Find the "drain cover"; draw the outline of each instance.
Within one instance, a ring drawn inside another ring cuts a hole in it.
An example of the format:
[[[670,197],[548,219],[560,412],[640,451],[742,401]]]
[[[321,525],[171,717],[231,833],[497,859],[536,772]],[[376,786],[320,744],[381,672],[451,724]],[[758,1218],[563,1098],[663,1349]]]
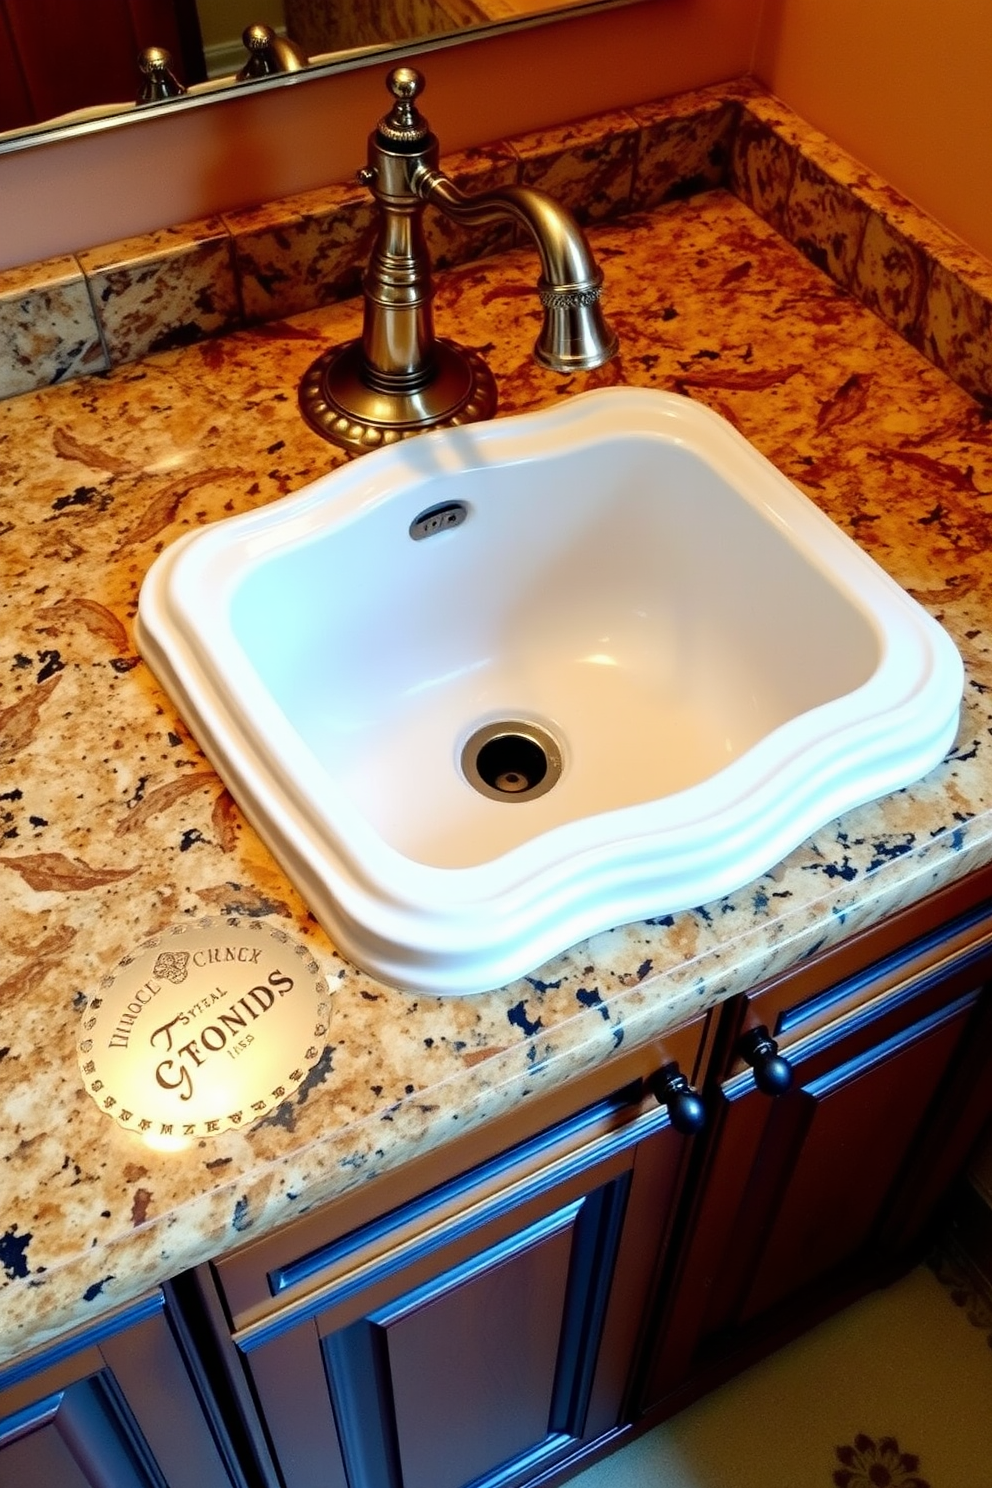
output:
[[[466,780],[481,794],[495,800],[519,802],[535,799],[550,790],[561,776],[562,756],[558,743],[546,729],[534,723],[517,720],[506,720],[486,725],[473,733],[462,750],[461,767]]]

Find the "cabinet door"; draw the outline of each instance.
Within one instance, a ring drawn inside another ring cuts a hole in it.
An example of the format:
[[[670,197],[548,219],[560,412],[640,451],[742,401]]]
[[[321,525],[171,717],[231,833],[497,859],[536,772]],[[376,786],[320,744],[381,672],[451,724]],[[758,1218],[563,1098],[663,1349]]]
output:
[[[946,936],[936,935],[914,952],[901,953],[852,985],[845,982],[810,999],[814,1027],[805,1029],[802,1008],[788,1010],[772,1023],[794,1073],[790,1089],[774,1098],[762,1093],[734,1047],[726,1076],[711,1094],[715,1112],[711,1148],[700,1162],[697,1195],[676,1260],[672,1262],[641,1403],[648,1411],[695,1379],[697,1389],[790,1335],[864,1288],[888,1277],[908,1258],[992,1106],[992,1002],[982,980],[990,973],[987,919],[977,915],[946,956]],[[768,1015],[760,999],[727,1011],[738,1031]],[[831,1006],[845,1008],[843,1016],[830,1020]]]
[[[0,1484],[14,1488],[121,1488],[159,1488],[162,1480],[146,1457],[109,1374],[103,1370],[8,1416],[0,1425]]]
[[[366,1261],[360,1248],[333,1263],[328,1281],[304,1303],[236,1335],[287,1488],[459,1488],[470,1483],[519,1485],[561,1464],[616,1427],[666,1217],[673,1209],[688,1140],[671,1129],[667,1112],[646,1099],[620,1128],[598,1139],[558,1142],[551,1160],[535,1170],[532,1150],[504,1171],[498,1191],[481,1169],[476,1188],[461,1183],[458,1210],[448,1212],[443,1192],[435,1195],[439,1226],[424,1213],[419,1235],[411,1241],[405,1214],[393,1217],[403,1244],[384,1245],[380,1226]]]
[[[176,73],[188,84],[205,78],[194,0],[86,0],[85,4],[67,5],[64,0],[4,0],[0,7],[0,78],[5,86],[0,97],[0,129],[11,129],[45,121],[68,111],[103,103],[129,103],[136,98],[142,79],[137,63],[138,51],[153,44],[169,50]]]
[[[188,1373],[178,1344],[166,1319],[164,1297],[160,1293],[0,1373],[0,1488],[234,1488],[242,1479],[221,1457],[213,1425]]]

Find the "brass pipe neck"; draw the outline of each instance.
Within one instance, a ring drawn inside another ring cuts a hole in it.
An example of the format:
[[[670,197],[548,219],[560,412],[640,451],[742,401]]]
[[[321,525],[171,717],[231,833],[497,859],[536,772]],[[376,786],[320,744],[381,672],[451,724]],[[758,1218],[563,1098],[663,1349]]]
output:
[[[476,224],[503,218],[511,219],[528,231],[539,253],[542,273],[537,289],[545,312],[544,325],[533,350],[538,361],[554,370],[568,372],[600,366],[616,353],[618,338],[604,320],[599,304],[603,277],[581,228],[571,213],[545,192],[526,186],[500,187],[471,197],[464,194],[441,171],[424,166],[413,173],[413,184],[419,195],[457,222]]]

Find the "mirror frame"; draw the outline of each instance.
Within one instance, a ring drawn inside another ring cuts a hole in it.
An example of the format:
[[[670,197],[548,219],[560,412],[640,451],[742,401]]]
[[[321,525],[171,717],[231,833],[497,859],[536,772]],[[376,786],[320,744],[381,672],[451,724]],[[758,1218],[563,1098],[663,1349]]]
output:
[[[370,46],[321,56],[299,72],[278,74],[262,79],[240,82],[232,75],[196,85],[180,97],[155,104],[98,107],[0,134],[0,155],[95,134],[245,97],[249,94],[258,95],[286,87],[304,86],[309,82],[362,68],[387,66],[407,58],[508,33],[522,31],[635,4],[639,0],[589,0],[561,7],[550,1],[549,8],[538,13],[499,20],[382,47]]]

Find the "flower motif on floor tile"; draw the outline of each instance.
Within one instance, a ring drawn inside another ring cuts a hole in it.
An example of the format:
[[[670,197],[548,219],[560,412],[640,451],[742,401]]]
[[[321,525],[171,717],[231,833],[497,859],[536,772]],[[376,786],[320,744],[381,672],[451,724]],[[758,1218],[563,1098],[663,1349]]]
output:
[[[836,1457],[844,1465],[833,1473],[833,1483],[839,1488],[930,1488],[929,1484],[918,1475],[919,1459],[915,1455],[902,1452],[895,1438],[887,1435],[876,1440],[864,1433],[858,1433],[853,1444],[836,1447]]]
[[[952,1242],[945,1242],[931,1255],[928,1262],[932,1271],[948,1292],[955,1305],[963,1309],[970,1323],[986,1333],[988,1343],[992,1348],[992,1298],[989,1294],[987,1282],[964,1251]]]

